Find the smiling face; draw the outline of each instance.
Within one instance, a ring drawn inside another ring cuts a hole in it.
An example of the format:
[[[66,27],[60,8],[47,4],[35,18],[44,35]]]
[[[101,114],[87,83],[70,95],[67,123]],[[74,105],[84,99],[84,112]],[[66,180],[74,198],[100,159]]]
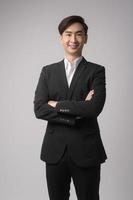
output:
[[[61,42],[64,48],[66,57],[70,57],[69,56],[77,58],[78,57],[82,55],[82,50],[84,45],[87,41],[87,35],[85,33],[83,26],[79,23],[74,23],[71,25],[66,29],[65,30],[62,34],[60,40],[61,38]]]

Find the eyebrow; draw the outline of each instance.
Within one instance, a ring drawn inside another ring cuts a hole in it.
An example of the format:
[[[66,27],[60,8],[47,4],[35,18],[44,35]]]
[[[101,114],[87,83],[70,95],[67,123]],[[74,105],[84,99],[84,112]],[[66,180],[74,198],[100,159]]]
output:
[[[78,30],[80,31],[76,31],[75,33],[83,33],[83,30]],[[74,33],[71,31],[65,31],[65,33]]]

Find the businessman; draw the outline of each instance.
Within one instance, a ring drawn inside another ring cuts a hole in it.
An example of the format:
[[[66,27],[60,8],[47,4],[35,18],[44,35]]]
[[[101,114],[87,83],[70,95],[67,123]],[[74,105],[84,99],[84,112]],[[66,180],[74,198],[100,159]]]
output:
[[[41,152],[41,159],[46,162],[46,176],[49,196],[50,200],[68,200],[70,195],[70,184],[72,178],[74,185],[78,200],[99,200],[99,187],[100,181],[101,163],[105,162],[107,157],[104,148],[100,135],[100,131],[97,119],[103,108],[105,101],[106,94],[105,83],[105,69],[103,66],[89,62],[82,56],[82,51],[84,46],[87,42],[87,36],[88,27],[84,20],[81,16],[70,16],[63,19],[58,26],[60,37],[60,41],[64,49],[64,58],[62,61],[43,67],[40,76],[35,93],[34,106],[34,111],[37,118],[48,121],[46,131],[43,142]]]

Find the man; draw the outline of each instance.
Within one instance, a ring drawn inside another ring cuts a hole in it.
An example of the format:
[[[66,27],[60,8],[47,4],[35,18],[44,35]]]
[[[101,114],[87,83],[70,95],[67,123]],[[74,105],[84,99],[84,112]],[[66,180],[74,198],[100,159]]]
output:
[[[97,118],[103,108],[106,94],[105,87],[105,67],[86,61],[82,54],[82,50],[87,41],[87,32],[88,28],[83,18],[79,16],[69,16],[61,21],[58,28],[59,30],[61,43],[64,47],[65,57],[62,61],[43,67],[35,93],[34,108],[36,117],[40,119],[47,120],[48,122],[42,146],[41,155],[41,159],[46,162],[46,173],[47,183],[50,200],[69,200],[69,195],[71,178],[72,178],[78,200],[99,200],[100,166],[107,158],[101,139]]]

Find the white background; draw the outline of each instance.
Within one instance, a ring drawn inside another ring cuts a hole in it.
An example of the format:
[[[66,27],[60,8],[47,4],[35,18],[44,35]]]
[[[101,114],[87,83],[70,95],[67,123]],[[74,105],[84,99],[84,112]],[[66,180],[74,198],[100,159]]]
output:
[[[45,175],[45,163],[39,160],[42,141],[45,131],[46,122],[42,120],[37,120],[34,115],[33,108],[34,93],[42,67],[47,64],[60,61],[63,57],[64,53],[59,41],[59,36],[57,28],[58,24],[64,17],[75,14],[80,15],[84,17],[89,27],[89,38],[83,54],[85,58],[89,61],[98,63],[106,67],[107,97],[105,106],[103,111],[99,118],[102,139],[108,156],[107,162],[102,165],[101,183],[100,192],[101,200],[131,200],[133,196],[133,192],[132,188],[133,184],[133,160],[132,151],[133,141],[132,128],[133,122],[132,118],[133,110],[132,102],[133,102],[132,86],[133,74],[132,66],[133,38],[133,0],[87,0],[83,1],[73,0],[63,0],[59,1],[55,0],[0,0],[0,98],[0,194],[0,200],[48,200],[48,196]],[[71,200],[76,200],[76,197],[73,185],[71,186]]]

